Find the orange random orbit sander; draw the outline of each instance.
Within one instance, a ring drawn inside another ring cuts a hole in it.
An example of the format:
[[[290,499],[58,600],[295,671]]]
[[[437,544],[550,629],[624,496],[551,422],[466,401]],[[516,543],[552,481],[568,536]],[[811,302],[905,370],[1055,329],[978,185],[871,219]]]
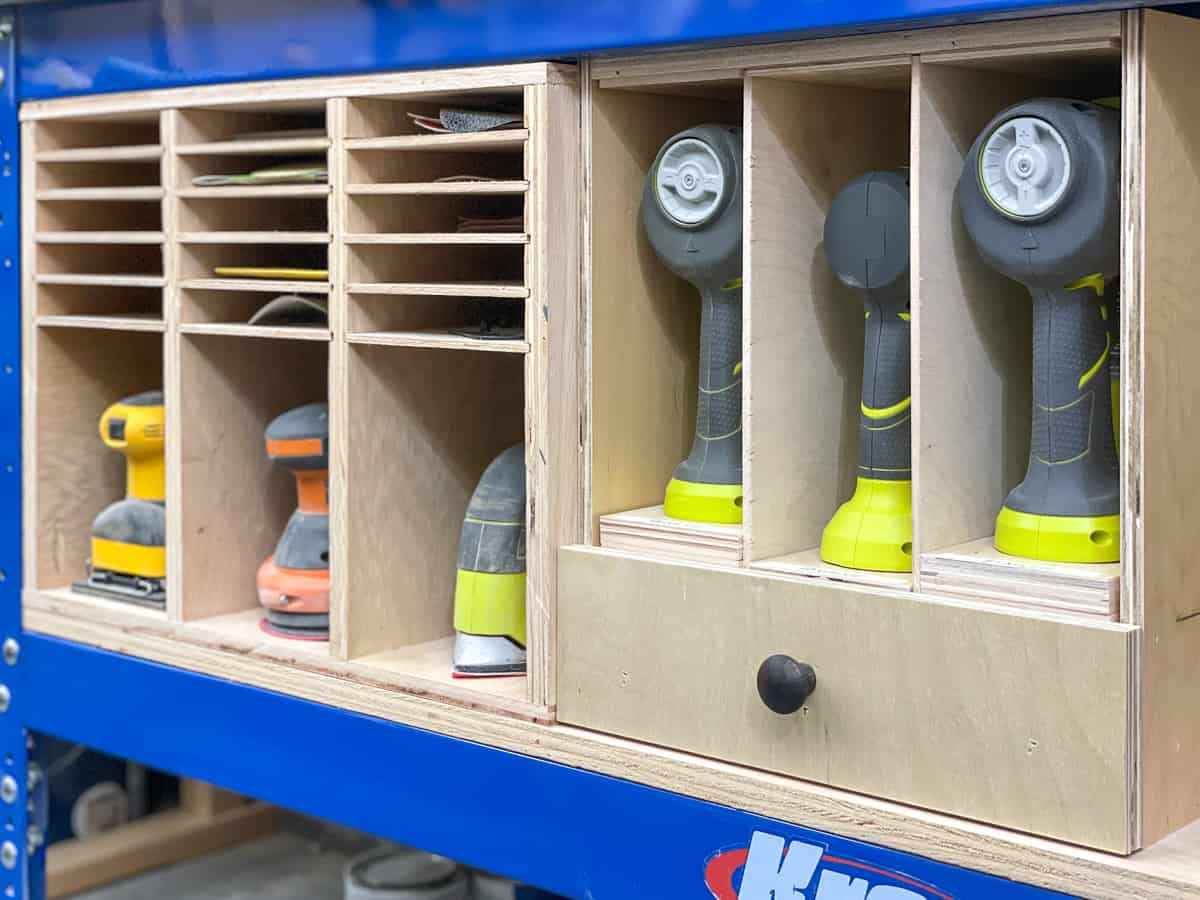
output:
[[[329,561],[328,456],[328,405],[322,402],[309,404],[289,410],[272,421],[266,429],[266,448],[271,460],[292,470],[297,484],[298,506],[291,516],[274,552],[259,568],[257,578],[259,600],[267,612],[259,627],[266,633],[294,639],[318,641],[328,639],[330,586]]]

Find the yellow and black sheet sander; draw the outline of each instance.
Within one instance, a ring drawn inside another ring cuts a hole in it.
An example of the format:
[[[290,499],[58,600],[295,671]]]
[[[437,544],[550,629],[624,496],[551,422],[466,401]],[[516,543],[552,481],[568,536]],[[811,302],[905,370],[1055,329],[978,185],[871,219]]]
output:
[[[160,608],[165,606],[166,548],[164,441],[164,405],[161,391],[151,390],[127,397],[108,407],[99,420],[100,437],[104,444],[124,455],[126,462],[126,497],[106,507],[93,521],[87,579],[73,583],[74,591]]]

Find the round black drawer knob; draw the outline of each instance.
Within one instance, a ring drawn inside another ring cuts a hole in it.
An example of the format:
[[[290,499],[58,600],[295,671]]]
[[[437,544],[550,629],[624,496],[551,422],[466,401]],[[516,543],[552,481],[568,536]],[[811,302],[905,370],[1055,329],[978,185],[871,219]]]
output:
[[[759,667],[757,675],[757,691],[764,704],[775,713],[782,715],[792,714],[801,708],[816,687],[816,674],[813,667],[784,654],[777,654],[769,657]]]

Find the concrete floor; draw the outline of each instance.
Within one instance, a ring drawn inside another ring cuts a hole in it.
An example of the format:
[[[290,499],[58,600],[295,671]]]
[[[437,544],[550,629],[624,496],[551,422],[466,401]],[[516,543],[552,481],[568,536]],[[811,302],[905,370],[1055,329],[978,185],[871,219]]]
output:
[[[343,900],[342,867],[349,858],[373,844],[371,840],[340,830],[320,829],[295,823],[284,823],[281,830],[266,838],[180,864],[149,872],[120,883],[76,895],[74,900]]]

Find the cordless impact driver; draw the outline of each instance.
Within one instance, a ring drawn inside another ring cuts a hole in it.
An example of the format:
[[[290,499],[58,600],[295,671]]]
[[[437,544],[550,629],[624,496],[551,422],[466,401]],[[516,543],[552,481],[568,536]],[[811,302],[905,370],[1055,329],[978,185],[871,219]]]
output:
[[[823,532],[819,556],[824,561],[849,568],[896,572],[912,570],[909,223],[909,188],[907,172],[877,171],[854,178],[833,200],[823,229],[826,260],[840,281],[857,292],[865,310],[864,366],[859,422],[859,459],[855,495],[839,508]]]
[[[967,228],[984,262],[999,272],[1025,285],[1033,298],[1033,405],[1030,455],[1025,479],[1010,492],[996,521],[996,548],[1004,553],[1041,560],[1102,563],[1119,561],[1119,478],[1113,431],[1109,365],[1117,326],[1113,287],[1119,268],[1120,226],[1120,125],[1118,112],[1100,105],[1067,99],[1035,99],[1010,107],[995,117],[977,138],[965,160],[959,186],[959,204]]]
[[[669,517],[693,521],[735,524],[742,523],[742,194],[742,129],[734,126],[704,125],[677,133],[662,146],[645,180],[641,206],[641,223],[654,250],[666,267],[699,290],[702,306],[698,397],[695,436],[689,456],[677,466],[665,492],[664,513]]]

